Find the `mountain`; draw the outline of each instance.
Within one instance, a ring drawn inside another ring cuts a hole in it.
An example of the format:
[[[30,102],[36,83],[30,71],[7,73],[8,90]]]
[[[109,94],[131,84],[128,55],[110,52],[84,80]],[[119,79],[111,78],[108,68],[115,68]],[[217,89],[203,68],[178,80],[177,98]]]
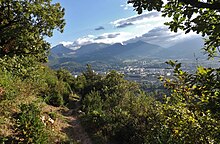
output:
[[[50,50],[50,56],[55,57],[63,57],[74,53],[75,51],[70,49],[66,47],[62,44],[60,44],[54,47]]]
[[[191,39],[187,39],[172,46],[168,48],[164,49],[156,54],[155,55],[155,56],[165,58],[170,58],[174,59],[185,58],[192,59],[199,58],[203,58],[205,57],[201,49],[204,45],[204,41],[200,38],[195,38]]]
[[[76,57],[76,61],[82,63],[82,62],[93,61],[106,61],[111,60],[116,58],[114,57],[117,53],[121,53],[121,52],[123,48],[122,44],[117,43],[115,44],[109,45],[106,47],[101,47],[103,48],[97,47],[95,46],[97,45],[92,45],[95,47],[90,47],[91,45],[89,47],[90,49],[94,49],[89,51],[91,52],[86,52],[86,54],[82,55],[82,53],[80,51],[81,48],[76,52],[74,56]],[[84,48],[88,46],[83,46],[85,47],[81,47]]]
[[[132,58],[136,59],[137,58],[141,58],[149,56],[162,50],[162,49],[164,49],[159,46],[151,44],[142,41],[138,41],[134,43],[130,43],[126,45],[124,45],[120,43],[116,43],[103,48],[104,47],[100,48],[94,47],[92,48],[90,44],[89,48],[90,46],[90,49],[94,49],[92,52],[91,50],[89,54],[88,50],[86,55],[82,55],[77,52],[76,52],[75,56],[79,58],[80,59],[89,60],[87,61],[98,60],[102,60],[117,59],[121,59]],[[81,49],[80,47],[79,51]],[[83,46],[82,48],[84,48]]]
[[[108,44],[100,43],[94,43],[86,45],[80,47],[80,48],[75,51],[78,56],[86,55],[102,49],[107,47],[111,45]]]
[[[128,59],[135,59],[144,58],[149,57],[147,58],[178,59],[183,59],[183,58],[187,59],[204,58],[204,56],[201,50],[201,47],[202,49],[204,43],[202,39],[197,37],[192,39],[187,39],[172,46],[167,48],[164,48],[157,45],[148,43],[140,40],[138,41],[131,42],[126,44],[117,43],[113,44],[95,43],[90,44],[82,46],[78,49],[76,50],[72,50],[62,45],[58,45],[51,49],[50,61],[56,60],[56,62],[61,63],[70,61],[74,61],[80,63],[94,62],[101,61],[105,62],[117,60]]]
[[[112,57],[118,55],[119,55],[125,51],[125,47],[120,43],[116,43],[114,44],[113,44],[107,47],[106,48],[99,51],[95,53],[93,53],[91,54],[97,55],[101,55],[107,57]]]
[[[163,49],[165,48],[160,47],[160,46],[148,43],[142,41],[138,41],[133,43],[128,43],[126,46],[126,51],[120,56],[126,57],[124,58],[129,57],[151,57],[156,53],[157,53]]]

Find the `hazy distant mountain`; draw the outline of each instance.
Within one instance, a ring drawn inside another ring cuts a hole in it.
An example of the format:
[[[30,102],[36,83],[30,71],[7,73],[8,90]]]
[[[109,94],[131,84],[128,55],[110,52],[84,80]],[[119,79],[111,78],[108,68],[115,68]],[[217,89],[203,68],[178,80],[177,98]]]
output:
[[[72,54],[70,53],[74,53],[74,50],[72,50],[66,47],[62,44],[60,44],[54,47],[50,50],[50,55],[54,57],[62,57]]]
[[[126,46],[126,51],[121,55],[124,57],[132,57],[130,56],[137,57],[153,57],[155,53],[157,53],[163,49],[165,49],[157,45],[151,44],[141,41],[137,41],[137,42],[126,44],[128,45],[124,45]]]
[[[168,58],[178,59],[179,58],[188,58],[192,59],[205,57],[204,56],[203,51],[201,49],[204,45],[204,41],[200,38],[196,38],[192,39],[188,39],[179,43],[175,44],[175,45],[168,48],[164,49],[155,55],[155,56],[159,57]]]
[[[109,46],[104,49],[101,50],[95,53],[91,53],[94,55],[100,55],[108,57],[112,57],[118,55],[119,55],[125,51],[125,47],[120,43],[116,43],[114,44]]]
[[[75,54],[79,56],[86,55],[92,53],[96,51],[98,51],[111,45],[107,44],[101,43],[91,43],[93,44],[90,44],[86,45],[80,47],[82,48],[80,48],[75,51],[77,53]]]
[[[118,58],[116,59],[133,58],[138,58],[150,56],[155,53],[160,52],[162,48],[159,46],[143,42],[144,41],[138,41],[134,43],[130,43],[126,45],[122,45],[121,43],[116,43],[108,46],[104,48],[98,49],[94,47],[93,49],[97,49],[92,52],[86,54],[88,55],[80,55],[76,52],[75,56],[79,56],[80,59],[84,58],[85,60],[86,58],[89,60],[104,60]],[[80,47],[79,51],[81,49]]]
[[[97,45],[92,45],[95,47],[90,47],[91,45],[89,47],[94,50],[92,50],[83,55],[82,55],[81,51],[79,54],[78,52],[79,52],[81,48],[80,47],[79,51],[75,53],[76,61],[80,62],[93,61],[98,61],[96,60],[101,61],[99,60],[103,61],[107,61],[111,59],[114,59],[114,56],[117,54],[122,53],[120,52],[124,49],[123,48],[122,44],[116,43],[117,44],[109,45],[106,47],[102,47],[102,48],[95,46]],[[83,46],[82,48],[84,48]]]
[[[72,50],[62,45],[58,45],[51,49],[51,54],[50,58],[53,57],[52,56],[60,59],[56,61],[62,62],[73,61],[80,62],[97,61],[106,61],[120,59],[130,59],[147,58],[145,57],[152,58],[175,59],[186,58],[191,59],[200,58],[204,57],[201,48],[202,48],[204,43],[202,39],[200,38],[195,38],[193,39],[187,39],[184,41],[178,43],[168,48],[163,48],[157,45],[153,44],[147,43],[141,40],[128,43],[124,45],[120,43],[116,43],[111,45],[109,44],[100,43],[96,43],[85,45],[80,48],[76,50]]]

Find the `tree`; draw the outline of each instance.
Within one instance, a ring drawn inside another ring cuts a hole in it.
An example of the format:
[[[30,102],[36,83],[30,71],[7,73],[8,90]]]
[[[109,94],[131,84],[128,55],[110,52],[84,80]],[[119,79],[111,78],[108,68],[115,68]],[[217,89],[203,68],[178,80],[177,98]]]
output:
[[[171,61],[168,62],[174,69],[174,78],[170,79],[163,78],[165,87],[171,90],[171,94],[165,98],[165,102],[163,106],[163,113],[165,117],[164,125],[170,133],[172,143],[220,143],[220,135],[219,131],[220,125],[219,115],[220,103],[220,92],[219,94],[220,86],[219,80],[220,69],[198,67],[196,73],[192,74],[185,72],[181,69],[181,63],[178,63]]]
[[[136,11],[140,14],[145,10],[151,11],[154,10],[160,11],[163,13],[163,17],[164,16],[172,17],[173,20],[164,24],[168,25],[171,31],[177,32],[178,28],[186,32],[184,33],[188,33],[191,31],[195,32],[199,34],[203,34],[201,35],[206,38],[204,50],[208,53],[209,58],[216,56],[217,56],[220,51],[220,36],[219,38],[220,32],[220,1],[218,0],[209,0],[205,1],[201,0],[167,0],[167,4],[165,1],[161,0],[128,0],[128,3],[132,3]]]
[[[51,37],[53,34],[53,30],[56,29],[62,33],[65,23],[63,18],[64,16],[64,10],[59,3],[52,4],[52,0],[18,0],[20,1],[12,0],[0,0],[0,58],[6,57],[13,57],[17,56],[22,57],[31,56],[35,58],[35,61],[44,62],[47,58],[47,54],[50,47],[49,43],[44,40],[45,36]]]
[[[164,86],[170,90],[171,94],[165,97],[163,105],[163,112],[164,118],[163,125],[168,133],[169,139],[165,139],[165,143],[220,143],[219,132],[220,123],[219,119],[220,99],[220,83],[219,85],[220,77],[220,68],[205,68],[201,66],[197,68],[196,72],[192,74],[184,71],[181,68],[181,63],[177,63],[172,61],[166,62],[174,68],[174,75],[172,79],[161,78],[164,82]],[[205,1],[199,0],[167,0],[167,2],[160,0],[129,0],[128,3],[133,3],[134,8],[140,14],[146,9],[150,11],[153,10],[161,11],[164,16],[172,17],[172,21],[166,23],[172,31],[176,32],[179,28],[187,33],[193,31],[199,34],[206,38],[204,49],[208,52],[210,58],[216,56],[220,52],[219,47],[220,49],[220,0],[209,0]]]

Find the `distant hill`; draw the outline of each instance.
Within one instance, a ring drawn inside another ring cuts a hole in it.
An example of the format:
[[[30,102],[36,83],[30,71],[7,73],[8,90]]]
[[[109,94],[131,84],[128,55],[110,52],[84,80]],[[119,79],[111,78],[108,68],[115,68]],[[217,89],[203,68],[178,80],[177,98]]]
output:
[[[201,49],[202,48],[204,43],[202,39],[197,37],[192,39],[187,39],[172,46],[167,48],[164,48],[157,45],[148,43],[140,40],[138,41],[131,42],[126,44],[117,43],[113,44],[95,43],[90,44],[82,46],[78,49],[76,50],[72,50],[62,45],[58,45],[52,48],[51,51],[50,59],[49,60],[53,61],[55,57],[56,58],[56,62],[60,63],[64,62],[73,61],[80,63],[92,62],[99,61],[110,61],[128,59],[136,59],[149,57],[148,58],[172,59],[180,59],[184,58],[188,59],[203,58],[204,56]]]
[[[138,41],[133,43],[128,43],[128,44],[124,46],[126,46],[126,50],[122,55],[124,58],[133,56],[134,57],[150,57],[154,56],[154,54],[159,52],[160,51],[164,49],[165,48],[160,47],[160,46],[148,43],[142,41]]]
[[[165,58],[170,58],[174,59],[185,58],[191,59],[198,58],[203,58],[205,57],[201,49],[204,45],[204,41],[200,38],[195,38],[191,39],[188,39],[179,43],[175,44],[175,45],[168,48],[164,49],[156,54],[155,55],[155,56]]]
[[[87,46],[83,46],[82,49],[88,48],[89,46],[90,50],[91,51],[86,51],[85,55],[82,55],[82,52],[80,52],[81,47],[78,51],[78,53],[76,50],[75,56],[79,58],[79,59],[95,60],[102,60],[117,59],[136,58],[140,58],[149,56],[162,50],[162,49],[164,49],[159,46],[151,44],[142,41],[138,41],[134,43],[130,43],[126,45],[120,44],[122,43],[117,43],[110,45],[103,45],[105,46],[100,48],[100,46],[96,44],[91,46],[92,45]],[[93,46],[95,47],[92,47]],[[91,50],[92,49],[94,50]]]
[[[86,45],[80,47],[82,48],[80,48],[75,51],[76,53],[76,55],[80,56],[89,54],[100,50],[109,46],[110,46],[110,44],[98,43],[93,43],[91,44]]]
[[[50,55],[54,57],[64,57],[73,53],[74,53],[74,50],[72,50],[66,47],[62,44],[60,44],[54,47],[50,50]]]

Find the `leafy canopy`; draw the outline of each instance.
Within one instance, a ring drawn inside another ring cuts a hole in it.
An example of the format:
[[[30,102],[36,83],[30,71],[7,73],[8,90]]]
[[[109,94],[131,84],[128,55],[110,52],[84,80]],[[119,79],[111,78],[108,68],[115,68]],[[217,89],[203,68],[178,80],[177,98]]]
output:
[[[65,23],[63,18],[64,16],[64,10],[59,3],[51,4],[52,0],[0,0],[0,58],[7,56],[11,57],[18,56],[33,56],[36,61],[42,62],[46,60],[47,56],[47,52],[50,45],[44,39],[46,36],[51,37],[53,34],[53,30],[56,29],[62,33]]]
[[[140,14],[145,10],[151,11],[154,10],[160,11],[164,14],[162,15],[165,16],[172,17],[172,21],[166,23],[164,24],[168,25],[171,30],[172,31],[177,32],[178,28],[186,32],[184,33],[188,33],[191,31],[195,32],[199,34],[202,34],[203,37],[206,37],[205,47],[204,48],[206,52],[208,52],[209,59],[211,57],[217,56],[220,51],[219,49],[220,45],[220,1],[218,0],[209,0],[205,1],[201,0],[149,0],[128,0],[128,3],[132,3],[136,11]]]

